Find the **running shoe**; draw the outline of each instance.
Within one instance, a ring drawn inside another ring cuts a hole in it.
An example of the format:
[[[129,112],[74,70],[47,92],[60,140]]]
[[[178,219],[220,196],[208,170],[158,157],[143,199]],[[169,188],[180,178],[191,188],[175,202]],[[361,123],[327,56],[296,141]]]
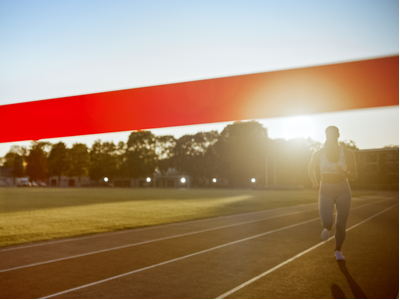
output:
[[[324,241],[328,240],[330,236],[330,233],[331,231],[325,228],[322,232],[321,235],[321,239]]]
[[[341,251],[335,250],[335,254],[336,260],[345,260],[345,257],[343,255]]]

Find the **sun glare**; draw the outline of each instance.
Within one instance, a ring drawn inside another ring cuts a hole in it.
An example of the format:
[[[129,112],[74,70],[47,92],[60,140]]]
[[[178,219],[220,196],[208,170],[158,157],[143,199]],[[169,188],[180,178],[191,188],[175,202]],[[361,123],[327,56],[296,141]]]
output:
[[[293,117],[289,118],[284,122],[283,129],[283,138],[286,139],[291,139],[300,137],[304,137],[305,138],[310,137],[312,138],[315,134],[315,126],[313,121],[309,118],[305,117],[299,117],[301,116],[297,117]]]

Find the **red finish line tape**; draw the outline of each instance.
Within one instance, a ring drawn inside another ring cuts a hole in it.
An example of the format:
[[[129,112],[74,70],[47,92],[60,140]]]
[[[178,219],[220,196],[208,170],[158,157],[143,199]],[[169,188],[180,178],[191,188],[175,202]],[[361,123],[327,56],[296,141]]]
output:
[[[399,55],[383,58],[320,66],[195,81],[99,93],[6,105],[0,106],[0,118],[5,126],[0,132],[0,142],[10,142],[113,132],[198,124],[276,117],[395,105],[399,105]]]

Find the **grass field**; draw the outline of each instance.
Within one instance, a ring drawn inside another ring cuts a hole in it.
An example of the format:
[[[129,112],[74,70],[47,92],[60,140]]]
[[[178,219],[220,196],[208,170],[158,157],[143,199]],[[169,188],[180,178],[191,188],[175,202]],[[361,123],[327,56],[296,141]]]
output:
[[[318,191],[306,190],[302,191],[248,190],[200,189],[138,189],[116,188],[0,188],[0,247],[9,245],[102,232],[192,220],[269,209],[317,202]],[[374,193],[366,191],[355,191],[353,197]]]

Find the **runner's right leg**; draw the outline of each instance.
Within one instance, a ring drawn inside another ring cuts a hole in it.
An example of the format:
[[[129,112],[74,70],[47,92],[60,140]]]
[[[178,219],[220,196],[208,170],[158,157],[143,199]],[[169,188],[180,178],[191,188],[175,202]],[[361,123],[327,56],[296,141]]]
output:
[[[336,203],[337,214],[336,219],[336,232],[335,236],[336,242],[336,248],[340,251],[346,236],[346,225],[350,210],[351,202],[351,193],[350,191],[346,193],[337,198]]]
[[[334,222],[334,218],[333,214],[334,208],[334,199],[331,197],[321,194],[320,193],[319,200],[319,209],[321,220],[322,226],[325,228],[321,234],[321,238],[322,240],[326,240],[329,238],[331,229],[332,229]]]

